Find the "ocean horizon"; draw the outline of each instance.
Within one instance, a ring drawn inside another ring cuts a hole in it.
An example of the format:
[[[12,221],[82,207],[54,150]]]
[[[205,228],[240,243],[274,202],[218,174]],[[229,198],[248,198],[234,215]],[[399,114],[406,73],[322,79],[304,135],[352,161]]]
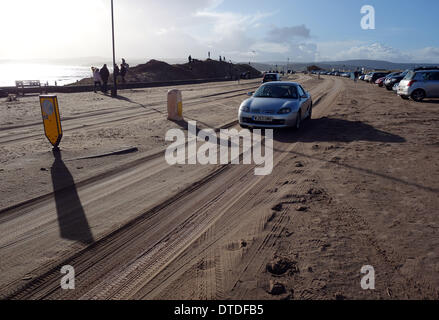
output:
[[[0,87],[4,87],[15,86],[15,81],[24,80],[38,80],[43,84],[56,85],[60,86],[74,83],[82,79],[92,77],[91,66],[101,68],[105,62],[111,73],[113,72],[111,60],[104,58],[87,58],[87,60],[83,59],[78,59],[64,62],[56,61],[52,63],[49,61],[20,61],[8,60],[0,61]],[[151,58],[146,59],[126,59],[131,67],[148,62]],[[158,59],[170,63],[184,63],[185,59],[167,59]],[[119,59],[117,64],[120,64]]]
[[[88,78],[92,76],[91,70],[89,66],[69,65],[64,65],[44,63],[38,63],[0,62],[0,87],[4,87],[15,86],[15,81],[24,80],[38,80],[43,84],[47,84],[51,86],[56,85],[61,86],[74,83],[84,78]],[[99,69],[103,65],[96,65]]]

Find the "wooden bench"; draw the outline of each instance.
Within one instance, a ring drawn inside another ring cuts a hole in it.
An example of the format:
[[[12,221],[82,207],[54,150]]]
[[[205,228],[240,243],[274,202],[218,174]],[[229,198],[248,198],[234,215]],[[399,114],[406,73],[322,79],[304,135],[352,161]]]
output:
[[[41,84],[39,80],[22,80],[20,81],[15,81],[17,90],[17,94],[19,94],[21,89],[21,91],[23,96],[25,95],[25,90],[26,88],[30,88],[34,89],[37,88],[39,89],[39,93],[42,94],[42,89]]]

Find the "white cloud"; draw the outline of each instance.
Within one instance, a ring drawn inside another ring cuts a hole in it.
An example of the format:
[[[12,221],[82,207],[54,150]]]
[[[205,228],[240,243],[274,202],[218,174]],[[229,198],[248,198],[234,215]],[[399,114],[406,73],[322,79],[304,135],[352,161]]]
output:
[[[437,63],[439,60],[439,48],[429,47],[411,51],[405,51],[395,48],[376,42],[369,42],[354,40],[350,41],[326,42],[321,43],[317,43],[318,52],[320,61],[352,60],[357,59],[385,60],[392,62],[408,62],[406,63],[416,62]]]
[[[413,57],[417,57],[413,60],[420,62],[425,62],[438,63],[439,61],[439,48],[435,47],[427,47],[422,49],[416,50],[412,52]]]
[[[274,26],[270,29],[266,38],[272,41],[283,42],[288,42],[298,38],[310,38],[310,29],[309,29],[304,25],[297,25],[299,26],[283,27],[279,28],[279,27]]]
[[[311,37],[312,31],[305,25],[278,26],[272,24],[278,11],[266,12],[250,11],[246,14],[222,10],[222,0],[192,0],[188,1],[174,0],[124,0],[115,2],[116,53],[118,57],[142,59],[157,58],[185,58],[190,54],[195,58],[205,58],[209,50],[214,59],[220,55],[235,61],[251,61],[285,60],[289,57],[291,61],[310,62],[325,60],[366,59],[380,59],[394,61],[439,61],[439,48],[431,47],[409,51],[403,51],[378,43],[373,43],[355,40],[328,42],[317,42]],[[78,0],[74,1],[44,0],[15,0],[2,3],[3,14],[0,20],[0,29],[7,30],[14,28],[13,32],[4,32],[0,49],[0,58],[54,58],[100,56],[111,57],[111,28],[109,0]]]
[[[262,13],[242,14],[231,12],[222,12],[214,10],[223,2],[218,0],[204,1],[199,0],[185,2],[173,0],[163,3],[151,0],[139,6],[134,6],[134,0],[129,0],[121,10],[127,11],[136,10],[128,16],[122,16],[120,24],[125,26],[122,31],[118,31],[119,53],[124,56],[167,58],[174,58],[185,57],[190,54],[195,58],[205,58],[209,50],[214,58],[220,55],[225,55],[229,59],[237,59],[249,56],[250,48],[256,41],[250,34],[256,29],[260,27],[261,21],[274,13]],[[139,31],[139,25],[146,26]],[[144,22],[140,22],[143,18]]]
[[[339,52],[337,55],[338,59],[366,59],[377,60],[400,61],[406,61],[410,60],[410,56],[408,54],[404,53],[397,49],[378,43],[373,43],[369,45],[364,45],[354,46],[347,50]]]

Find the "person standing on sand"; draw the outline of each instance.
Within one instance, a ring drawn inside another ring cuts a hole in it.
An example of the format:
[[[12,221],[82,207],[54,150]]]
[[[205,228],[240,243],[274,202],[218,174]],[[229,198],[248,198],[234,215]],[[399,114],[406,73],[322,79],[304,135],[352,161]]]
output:
[[[117,64],[114,64],[114,67],[113,76],[117,83],[117,79],[120,73],[120,70]]]
[[[120,66],[123,66],[127,71],[129,67],[130,66],[126,63],[125,59],[122,59],[122,65]]]
[[[120,74],[122,78],[122,82],[125,83],[126,81],[125,82],[125,77],[127,73],[129,66],[126,62],[125,59],[122,59],[122,62],[120,70]]]
[[[99,86],[100,89],[102,89],[102,80],[99,69],[94,67],[91,67],[93,75],[94,83],[94,93],[97,93],[96,87]]]
[[[102,80],[103,85],[102,90],[104,94],[107,94],[108,89],[108,82],[110,74],[109,70],[108,69],[106,64],[104,64],[100,71],[100,75]]]

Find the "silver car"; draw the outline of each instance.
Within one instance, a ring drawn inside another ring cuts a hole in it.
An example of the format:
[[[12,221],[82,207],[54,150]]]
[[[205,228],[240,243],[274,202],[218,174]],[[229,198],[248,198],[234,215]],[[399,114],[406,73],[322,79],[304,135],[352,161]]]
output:
[[[407,99],[411,98],[415,101],[419,102],[426,98],[439,98],[439,70],[423,70],[421,71],[409,71],[403,80],[399,84],[397,94],[402,97],[400,98]]]
[[[243,127],[277,128],[292,127],[299,129],[303,120],[312,116],[312,99],[310,94],[304,90],[300,84],[293,82],[271,82],[263,85],[254,93],[248,93],[252,97],[242,102],[239,111],[239,124]]]
[[[364,80],[364,81],[369,82],[370,82],[370,80],[372,77],[373,73],[369,73],[365,75]]]

